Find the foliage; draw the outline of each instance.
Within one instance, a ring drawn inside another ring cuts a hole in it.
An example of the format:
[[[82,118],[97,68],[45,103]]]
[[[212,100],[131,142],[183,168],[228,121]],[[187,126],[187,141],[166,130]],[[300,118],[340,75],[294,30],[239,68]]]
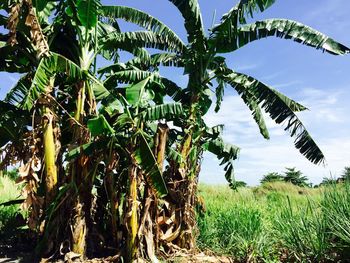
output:
[[[285,247],[288,252],[288,258],[304,259],[308,258],[312,261],[316,261],[318,262],[332,259],[331,251],[332,245],[330,241],[331,237],[327,231],[327,223],[325,217],[317,208],[317,204],[310,200],[308,200],[306,205],[299,207],[296,203],[294,207],[292,207],[290,199],[288,197],[288,202],[286,206],[282,207],[280,215],[276,218],[276,228],[283,247]]]
[[[11,176],[4,175],[0,177],[0,236],[5,235],[10,232],[16,232],[17,227],[21,226],[24,222],[22,215],[19,211],[19,204],[5,205],[1,204],[14,200],[18,199],[20,195],[20,191],[18,186],[15,183],[12,177],[14,173],[11,170]]]
[[[341,178],[345,180],[350,180],[350,167],[345,167],[344,170],[341,175]]]
[[[233,187],[236,188],[246,187],[247,185],[247,183],[243,181],[237,181],[237,179],[234,183]]]
[[[220,110],[225,88],[233,88],[248,107],[264,138],[269,138],[263,112],[267,113],[277,124],[281,124],[294,140],[295,146],[307,159],[316,164],[323,162],[324,156],[296,114],[306,108],[268,85],[248,75],[230,69],[221,53],[228,53],[261,38],[276,36],[295,41],[335,55],[342,55],[349,52],[348,48],[319,32],[298,22],[282,19],[272,19],[246,24],[258,12],[262,12],[273,4],[274,0],[241,0],[206,35],[198,0],[170,0],[182,16],[187,34],[187,40],[180,39],[173,30],[157,19],[139,10],[121,6],[103,6],[99,0],[37,1],[19,0],[11,4],[2,2],[1,26],[5,26],[10,32],[2,36],[0,48],[0,71],[23,73],[22,77],[0,104],[0,141],[1,167],[19,164],[17,181],[23,183],[22,193],[25,199],[22,205],[28,212],[27,220],[37,242],[37,251],[43,257],[59,257],[70,251],[82,257],[112,251],[129,263],[140,257],[157,262],[156,252],[173,253],[175,248],[194,249],[196,228],[195,210],[198,200],[196,193],[203,152],[208,151],[215,155],[224,169],[226,178],[232,188],[245,184],[234,180],[234,160],[238,157],[239,147],[223,142],[223,125],[208,127],[204,118],[214,101],[212,91],[215,85],[216,111]],[[238,206],[214,224],[230,227],[235,234],[224,238],[240,258],[246,260],[272,255],[274,246],[265,234],[264,217],[259,209],[246,209]],[[160,75],[163,67],[182,67],[189,80],[186,86],[182,86]],[[289,169],[284,179],[303,187],[307,181],[300,171]],[[142,27],[139,31],[122,32],[118,24],[120,19]],[[120,61],[119,50],[131,53],[132,57],[129,61]],[[100,68],[101,57],[105,58],[108,65]],[[272,193],[268,200],[280,199],[277,193]]]
[[[263,177],[260,182],[261,184],[269,182],[281,181],[283,180],[283,176],[276,172],[271,172],[267,174],[263,176]]]
[[[300,170],[296,170],[295,166],[294,168],[286,168],[283,179],[285,182],[289,182],[295,185],[299,186],[304,187],[308,186],[308,182],[307,184],[308,179],[305,175],[304,177],[302,173]]]
[[[331,185],[326,189],[322,203],[322,209],[327,221],[328,231],[337,238],[339,244],[338,246],[344,248],[344,252],[346,252],[345,248],[350,246],[350,234],[349,230],[350,224],[349,217],[350,219],[350,207],[349,203],[350,199],[350,186],[348,182],[343,185]]]
[[[337,180],[331,177],[325,177],[321,180],[323,181],[319,184],[319,186],[328,185],[332,185],[337,183]]]

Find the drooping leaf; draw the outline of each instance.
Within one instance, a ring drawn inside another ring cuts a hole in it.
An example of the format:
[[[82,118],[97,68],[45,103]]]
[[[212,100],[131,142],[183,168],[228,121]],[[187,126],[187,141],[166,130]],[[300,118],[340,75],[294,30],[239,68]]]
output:
[[[104,85],[107,87],[114,87],[116,83],[123,83],[132,84],[136,82],[139,82],[146,79],[153,81],[153,80],[158,81],[159,81],[159,75],[157,72],[153,72],[134,69],[132,70],[126,69],[128,70],[124,70],[116,72],[115,72],[105,80]]]
[[[50,83],[50,79],[55,76],[58,72],[67,74],[67,80],[72,79],[81,79],[83,75],[82,71],[79,66],[64,57],[60,55],[55,53],[51,53],[50,57],[44,57],[40,62],[38,66],[32,81],[31,86],[27,89],[26,94],[23,94],[23,99],[20,105],[25,109],[30,110],[37,99],[43,94],[47,92],[48,86]]]
[[[127,70],[125,63],[117,63],[103,67],[99,68],[97,72],[102,75],[105,74],[107,74],[109,76],[113,75],[115,72],[119,72],[122,71]]]
[[[204,143],[202,147],[204,148],[204,150],[208,151],[216,155],[217,157],[221,162],[220,164],[222,165],[232,160],[237,160],[240,149],[238,147],[231,144],[225,143],[224,142],[221,137],[217,138]]]
[[[239,92],[240,96],[244,102],[248,107],[250,110],[253,117],[259,128],[260,132],[265,139],[269,139],[270,138],[268,130],[261,109],[259,105],[259,102],[257,98],[254,93],[249,90],[248,90],[241,86],[235,85],[232,86]],[[227,78],[222,78],[218,78],[225,82],[225,79],[226,79],[226,83],[232,85],[228,75]],[[241,93],[238,91],[242,91]]]
[[[288,98],[284,95],[253,78],[244,74],[234,72],[224,77],[226,82],[236,89],[240,96],[244,97],[251,96],[252,98],[256,97],[254,104],[258,103],[270,116],[277,124],[281,124],[285,123],[285,130],[289,132],[291,136],[295,138],[295,147],[310,161],[316,164],[320,163],[324,161],[324,155],[295,113],[306,109],[305,107]]]
[[[89,143],[84,144],[77,147],[69,151],[66,156],[66,160],[69,161],[77,158],[79,155],[83,153],[87,155],[91,154],[93,152],[92,149],[93,142],[89,142]]]
[[[221,161],[220,165],[224,165],[225,177],[227,181],[228,181],[231,188],[234,188],[234,174],[233,161],[237,159],[240,149],[236,146],[230,144],[224,143],[224,142],[220,136],[215,139],[206,142],[202,145],[203,149],[212,153]]]
[[[223,131],[224,127],[224,125],[220,124],[222,125],[218,125],[208,128],[210,127],[206,127],[205,132],[205,137],[207,137],[211,139],[216,139],[221,136],[222,136]]]
[[[0,71],[5,71],[11,73],[26,73],[32,69],[33,65],[31,60],[35,57],[35,51],[30,47],[23,48],[18,45],[12,46],[7,44],[3,46],[0,46]],[[20,36],[19,34],[16,39],[19,40]]]
[[[35,0],[34,2],[36,6],[36,8],[39,14],[38,17],[40,21],[43,21],[47,23],[49,22],[48,20],[50,16],[58,4],[57,1],[36,0]]]
[[[0,113],[1,111],[0,120],[0,148],[9,142],[12,142],[20,140],[23,133],[27,131],[27,127],[30,123],[30,117],[28,112],[22,110],[12,105],[12,104],[0,101]]]
[[[141,166],[145,174],[151,183],[152,186],[156,191],[161,198],[167,194],[167,188],[163,178],[162,173],[159,168],[157,162],[153,153],[143,133],[140,131],[138,134],[139,141],[139,145],[134,154],[134,157],[137,163],[137,164]]]
[[[217,81],[218,81],[218,85],[216,89],[215,88],[216,99],[215,112],[218,112],[220,110],[222,101],[223,101],[225,86],[225,82],[218,78]]]
[[[149,57],[150,58],[140,57],[136,57],[126,63],[128,66],[132,66],[140,68],[142,67],[142,68],[146,67],[151,68],[157,67],[161,65],[163,66],[176,67],[183,67],[184,65],[183,59],[178,55],[177,54],[169,53],[157,53],[159,54],[154,54]]]
[[[161,82],[164,86],[165,93],[172,98],[173,98],[174,101],[179,102],[186,99],[183,90],[174,82],[169,79],[165,78],[161,78]]]
[[[110,95],[103,100],[101,104],[102,104],[99,110],[99,112],[103,114],[104,112],[108,114],[111,117],[124,112],[124,108],[122,104],[118,98],[114,96]]]
[[[93,39],[93,44],[98,46],[99,44],[99,39],[100,39],[105,36],[106,36],[115,31],[120,33],[120,29],[118,27],[117,29],[114,27],[108,24],[98,21],[97,24],[97,37]],[[99,50],[99,54],[103,56],[106,60],[113,61],[117,61],[119,58],[118,50],[116,49],[110,48],[108,49],[104,48]],[[97,43],[94,42],[97,40]]]
[[[96,80],[96,81],[93,82],[91,86],[96,100],[99,101],[110,96],[110,92],[105,88],[103,84]]]
[[[122,113],[124,114],[119,115],[115,123],[116,130],[119,130],[125,127],[125,126],[129,126],[133,125],[133,121],[127,113]]]
[[[22,108],[30,111],[35,102],[40,96],[48,91],[48,86],[50,83],[50,79],[54,77],[58,72],[66,75],[66,83],[74,83],[85,78],[90,79],[93,83],[93,89],[99,99],[108,96],[109,92],[104,87],[97,79],[88,73],[84,72],[78,65],[66,58],[58,54],[51,52],[49,57],[42,58],[36,70],[33,78],[31,82],[28,80],[29,74],[26,78],[22,78],[16,86],[15,86],[5,100],[10,101],[15,101],[19,102]]]
[[[28,92],[29,88],[31,85],[31,80],[32,78],[30,73],[28,73],[20,78],[16,84],[11,89],[6,95],[4,101],[13,105],[20,106],[25,97]]]

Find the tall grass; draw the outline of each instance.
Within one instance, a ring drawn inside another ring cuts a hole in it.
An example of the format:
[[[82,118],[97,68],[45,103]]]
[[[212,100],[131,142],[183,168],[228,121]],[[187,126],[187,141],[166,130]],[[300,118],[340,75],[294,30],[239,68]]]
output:
[[[275,259],[274,240],[269,237],[268,225],[264,223],[264,214],[259,205],[260,200],[256,198],[253,192],[246,188],[241,188],[237,193],[226,187],[202,186],[200,191],[206,201],[206,212],[199,217],[198,224],[200,231],[200,235],[198,239],[199,246],[204,249],[208,249],[220,254],[231,256],[240,261],[256,261],[263,258],[267,258],[271,260]]]
[[[326,189],[324,194],[324,198],[322,202],[322,210],[327,223],[327,231],[331,234],[334,241],[332,243],[334,250],[338,252],[342,258],[348,258],[350,262],[350,183],[348,182],[341,185],[337,185],[333,184]]]
[[[292,184],[281,182],[268,183],[256,188],[243,188],[235,192],[226,187],[221,187],[201,185],[199,194],[203,196],[206,206],[206,212],[198,214],[198,225],[200,232],[198,239],[199,246],[203,249],[211,250],[216,253],[232,256],[235,260],[247,262],[348,262],[350,249],[350,185],[348,184],[315,189],[297,187]]]
[[[292,206],[289,196],[287,199],[287,205],[281,207],[281,211],[276,216],[275,224],[277,232],[275,238],[280,241],[280,247],[284,249],[286,259],[301,261],[308,259],[312,262],[320,262],[332,259],[330,239],[330,235],[327,231],[327,224],[326,219],[320,209],[319,204],[312,200],[308,200],[307,204],[303,206],[297,205]]]

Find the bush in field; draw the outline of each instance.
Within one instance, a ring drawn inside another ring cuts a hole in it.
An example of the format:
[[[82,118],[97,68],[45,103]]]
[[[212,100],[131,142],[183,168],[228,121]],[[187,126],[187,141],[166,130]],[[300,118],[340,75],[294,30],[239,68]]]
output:
[[[247,185],[247,183],[243,181],[236,181],[233,183],[233,187],[236,188],[246,187]]]
[[[283,176],[276,172],[270,172],[263,176],[263,177],[260,182],[261,184],[269,182],[282,181],[283,181]]]
[[[349,180],[350,182],[350,166],[346,167],[345,167],[341,176],[341,178],[345,180]]]
[[[289,182],[293,184],[298,186],[303,187],[309,186],[308,182],[307,184],[308,179],[305,175],[304,177],[302,173],[300,170],[296,170],[295,166],[294,168],[286,168],[286,173],[285,171],[283,179],[285,182]]]
[[[333,178],[329,177],[324,177],[322,181],[318,186],[328,186],[334,184],[338,183],[337,182],[337,180]]]

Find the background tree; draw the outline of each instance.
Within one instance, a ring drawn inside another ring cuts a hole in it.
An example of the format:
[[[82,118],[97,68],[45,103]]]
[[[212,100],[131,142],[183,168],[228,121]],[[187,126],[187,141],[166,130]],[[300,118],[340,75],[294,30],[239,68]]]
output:
[[[303,187],[309,186],[308,182],[308,178],[302,174],[303,173],[299,170],[296,170],[295,166],[294,168],[286,168],[286,170],[284,173],[283,181],[288,182],[298,186]]]
[[[341,175],[341,178],[345,180],[350,180],[350,167],[346,166],[343,171]]]
[[[323,181],[318,185],[321,186],[325,185],[325,186],[329,185],[333,185],[337,183],[337,180],[331,177],[325,177],[321,180]]]
[[[263,176],[263,177],[260,182],[261,184],[270,182],[283,181],[284,179],[284,177],[278,173],[276,172],[270,172]]]
[[[247,186],[247,183],[243,181],[235,181],[233,187],[236,188],[243,188]]]

